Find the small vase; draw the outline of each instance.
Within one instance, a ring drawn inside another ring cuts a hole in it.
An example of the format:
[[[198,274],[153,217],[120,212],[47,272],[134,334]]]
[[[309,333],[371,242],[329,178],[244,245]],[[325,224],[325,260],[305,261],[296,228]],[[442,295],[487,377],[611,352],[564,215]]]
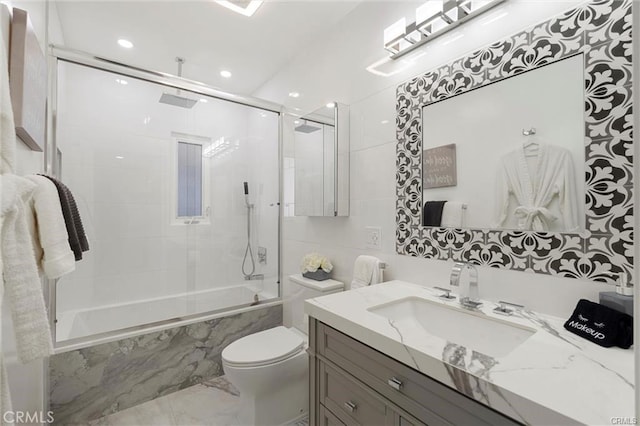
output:
[[[323,270],[320,268],[313,272],[306,272],[302,273],[303,277],[318,281],[322,281],[326,280],[330,278],[330,273]]]

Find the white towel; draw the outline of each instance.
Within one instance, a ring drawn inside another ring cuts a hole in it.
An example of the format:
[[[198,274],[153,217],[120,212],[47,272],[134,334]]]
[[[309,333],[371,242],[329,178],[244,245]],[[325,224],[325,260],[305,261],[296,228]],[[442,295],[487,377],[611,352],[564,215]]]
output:
[[[36,261],[40,271],[50,279],[56,279],[75,270],[75,257],[70,247],[68,234],[57,189],[54,183],[46,177],[35,175],[25,177],[37,185],[29,206],[31,210],[27,212],[27,221],[32,240]]]
[[[463,220],[464,216],[465,208],[465,203],[447,201],[444,205],[442,213],[441,225],[442,227],[457,228],[464,226]]]
[[[358,288],[381,282],[382,279],[380,265],[381,261],[377,258],[372,256],[362,255],[356,259],[354,266],[353,280],[351,284],[351,289]]]
[[[20,360],[25,363],[48,356],[54,351],[45,304],[26,219],[26,209],[36,185],[27,179],[10,174],[0,175],[2,186],[0,220],[2,225],[1,242],[2,268],[5,293],[12,315],[18,355]]]
[[[9,89],[8,66],[8,59],[6,50],[4,44],[0,38],[0,174],[9,173],[14,173],[15,163],[16,139],[13,113]]]

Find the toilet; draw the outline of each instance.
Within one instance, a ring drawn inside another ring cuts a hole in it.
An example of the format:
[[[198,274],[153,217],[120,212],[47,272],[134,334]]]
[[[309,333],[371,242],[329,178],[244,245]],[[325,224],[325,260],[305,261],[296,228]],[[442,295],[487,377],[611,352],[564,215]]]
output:
[[[307,332],[308,328],[308,319],[304,312],[304,300],[344,290],[344,283],[334,280],[316,281],[292,274],[289,278],[292,294],[285,303],[290,303],[292,328],[280,326],[243,337],[228,345],[222,352],[222,365],[227,378],[240,392],[240,422],[244,425],[257,425],[274,426],[294,422],[308,415],[308,356],[306,352],[308,344]]]

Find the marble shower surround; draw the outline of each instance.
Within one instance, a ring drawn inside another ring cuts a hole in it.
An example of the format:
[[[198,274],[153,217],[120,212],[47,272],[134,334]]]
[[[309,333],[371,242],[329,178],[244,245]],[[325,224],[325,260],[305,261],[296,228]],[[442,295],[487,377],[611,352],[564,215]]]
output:
[[[49,369],[50,381],[49,406],[54,413],[55,424],[67,425],[76,424],[85,424],[89,421],[139,404],[222,375],[221,352],[225,346],[241,337],[282,324],[282,306],[278,305],[184,326],[63,353],[51,356]]]

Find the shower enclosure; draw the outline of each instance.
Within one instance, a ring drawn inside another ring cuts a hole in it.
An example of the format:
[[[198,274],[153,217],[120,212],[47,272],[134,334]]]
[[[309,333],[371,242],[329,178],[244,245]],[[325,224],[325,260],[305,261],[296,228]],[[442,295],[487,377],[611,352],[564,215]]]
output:
[[[157,326],[213,318],[218,314],[279,301],[280,147],[280,107],[266,102],[225,94],[195,82],[168,75],[146,71],[55,47],[53,121],[50,130],[54,137],[47,147],[48,172],[55,174],[74,192],[91,246],[72,273],[51,284],[49,307],[55,323],[55,339],[59,347],[134,333]],[[255,267],[249,275],[246,270],[252,263]],[[181,101],[166,103],[167,97]]]

